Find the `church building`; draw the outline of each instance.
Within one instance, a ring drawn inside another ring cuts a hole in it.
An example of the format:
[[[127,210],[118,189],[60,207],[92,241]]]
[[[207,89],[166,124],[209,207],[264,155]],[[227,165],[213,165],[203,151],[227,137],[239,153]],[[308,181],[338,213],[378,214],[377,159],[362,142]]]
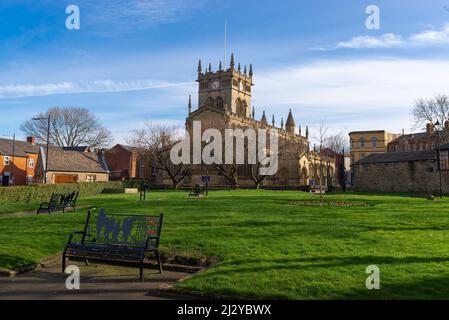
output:
[[[204,70],[200,59],[198,66],[198,107],[193,109],[190,96],[188,103],[188,114],[185,125],[192,138],[193,121],[201,121],[201,127],[202,133],[210,127],[220,130],[237,128],[244,130],[251,128],[255,129],[262,128],[270,132],[276,132],[278,136],[279,156],[278,170],[275,175],[265,177],[259,181],[260,186],[327,186],[335,185],[335,166],[334,159],[319,155],[317,151],[310,148],[309,133],[308,126],[303,133],[300,125],[298,127],[290,109],[285,122],[282,117],[277,127],[274,114],[269,121],[264,110],[260,119],[256,119],[255,109],[252,105],[253,73],[253,68],[252,64],[242,67],[239,62],[236,66],[232,53],[229,68],[224,67],[220,61],[218,70],[213,71],[210,62]],[[214,166],[201,164],[203,165],[191,165],[190,172],[181,185],[186,185],[204,184],[204,176],[210,176],[210,185],[229,185],[229,177]],[[255,186],[253,165],[236,165],[236,169],[233,173],[238,179],[238,186]]]

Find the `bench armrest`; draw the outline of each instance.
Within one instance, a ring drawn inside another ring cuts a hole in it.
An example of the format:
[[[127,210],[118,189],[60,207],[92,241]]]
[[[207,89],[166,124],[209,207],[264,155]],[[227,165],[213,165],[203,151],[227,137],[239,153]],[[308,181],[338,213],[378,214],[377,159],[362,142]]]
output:
[[[74,231],[76,232],[72,232],[69,237],[68,242],[68,244],[71,244],[74,236],[79,235],[83,235],[85,234],[84,231]]]

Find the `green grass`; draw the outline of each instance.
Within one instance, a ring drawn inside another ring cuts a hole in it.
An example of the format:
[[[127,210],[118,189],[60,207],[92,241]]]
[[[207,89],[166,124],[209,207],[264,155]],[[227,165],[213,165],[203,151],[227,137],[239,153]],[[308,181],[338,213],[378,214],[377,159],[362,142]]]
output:
[[[388,298],[405,299],[449,299],[449,199],[431,201],[399,195],[340,194],[326,196],[326,200],[337,200],[365,202],[371,206],[340,207],[291,205],[290,201],[318,198],[313,195],[291,191],[269,191],[241,190],[210,192],[209,197],[202,199],[187,198],[187,192],[150,192],[147,202],[140,202],[137,195],[107,195],[81,200],[79,204],[106,208],[108,212],[151,213],[165,212],[165,219],[162,234],[161,249],[167,253],[196,254],[219,257],[220,262],[212,268],[178,284],[179,288],[199,291],[208,294],[290,299],[384,299]],[[72,213],[23,217],[0,217],[0,267],[11,268],[39,261],[42,257],[61,252],[70,231],[82,229],[86,209]],[[369,291],[365,287],[366,267],[373,264],[379,266],[381,273],[381,289]]]

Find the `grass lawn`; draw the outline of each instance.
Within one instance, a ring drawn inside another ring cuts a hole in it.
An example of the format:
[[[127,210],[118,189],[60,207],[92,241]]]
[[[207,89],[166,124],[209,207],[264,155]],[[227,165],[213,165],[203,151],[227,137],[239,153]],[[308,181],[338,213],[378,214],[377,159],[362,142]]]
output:
[[[326,200],[366,202],[369,206],[334,207],[305,206],[291,201],[319,198],[318,196],[292,191],[239,190],[210,192],[209,197],[202,199],[187,198],[187,192],[150,192],[146,202],[138,202],[138,195],[103,195],[95,198],[81,199],[79,204],[106,208],[108,212],[137,213],[165,213],[165,218],[162,233],[161,247],[164,252],[216,256],[221,260],[212,268],[178,284],[180,288],[200,291],[204,293],[268,298],[311,299],[428,298],[449,299],[449,199],[431,201],[397,195],[338,194],[326,196]],[[62,251],[69,232],[82,229],[86,209],[74,213],[17,217],[0,216],[0,267],[11,268],[39,261],[42,257]],[[373,264],[381,270],[381,289],[368,291],[365,287],[366,267]]]

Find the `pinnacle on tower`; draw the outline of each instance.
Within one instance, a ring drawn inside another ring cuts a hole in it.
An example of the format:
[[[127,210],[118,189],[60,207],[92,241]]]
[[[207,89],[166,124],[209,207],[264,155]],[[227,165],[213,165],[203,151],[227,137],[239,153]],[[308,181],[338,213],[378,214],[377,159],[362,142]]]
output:
[[[261,119],[261,123],[265,125],[267,125],[267,121],[265,113],[265,111],[263,111],[263,114]]]
[[[245,64],[244,69],[244,75],[248,74],[247,73],[247,68]]]
[[[301,137],[302,131],[301,133],[302,129],[301,131],[301,125],[299,125],[299,134]]]
[[[290,134],[294,134],[296,125],[292,114],[291,109],[289,111],[288,117],[286,123],[286,129]]]
[[[201,73],[202,72],[202,68],[201,59],[199,59],[198,68],[198,73]]]
[[[252,112],[252,119],[255,119],[255,109],[253,105]]]
[[[209,61],[208,71],[211,72],[212,72],[212,69],[211,64]]]
[[[252,64],[250,64],[249,71],[249,76],[252,77],[253,75],[253,71]]]
[[[275,124],[275,117],[273,113],[272,118],[272,125],[274,128]]]
[[[231,53],[231,57],[230,64],[231,69],[234,69],[235,64],[234,59],[234,55],[235,54]]]
[[[306,126],[306,138],[308,138],[309,134],[308,126]]]
[[[281,120],[281,129],[284,129],[284,122],[282,117]]]
[[[222,63],[220,60],[219,65],[219,71],[222,71]]]
[[[238,71],[241,72],[241,66],[239,62],[238,65]]]
[[[189,95],[188,108],[188,112],[190,115],[192,107],[191,100],[191,95]]]

